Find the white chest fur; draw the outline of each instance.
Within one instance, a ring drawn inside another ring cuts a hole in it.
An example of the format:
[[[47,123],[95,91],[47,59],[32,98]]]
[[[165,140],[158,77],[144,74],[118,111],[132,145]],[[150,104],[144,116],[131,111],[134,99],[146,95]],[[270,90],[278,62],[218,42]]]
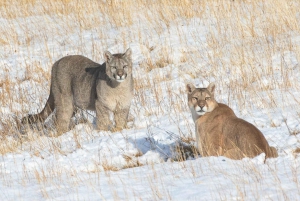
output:
[[[104,105],[110,110],[113,111],[117,109],[127,108],[130,107],[131,102],[133,95],[133,93],[128,82],[126,82],[130,80],[125,80],[124,82],[120,83],[120,85],[114,88],[111,87],[103,83],[102,82],[102,86],[100,86],[100,90],[97,90],[97,94],[98,98],[102,103]]]

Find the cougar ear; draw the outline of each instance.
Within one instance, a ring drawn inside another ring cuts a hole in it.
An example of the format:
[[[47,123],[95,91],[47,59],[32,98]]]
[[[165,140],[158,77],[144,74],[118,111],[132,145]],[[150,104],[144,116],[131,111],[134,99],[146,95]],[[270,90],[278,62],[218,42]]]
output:
[[[108,64],[111,60],[113,56],[109,51],[106,51],[104,54],[105,59]]]
[[[210,83],[207,88],[207,89],[213,96],[215,89],[215,83]]]
[[[186,89],[189,94],[194,91],[196,87],[192,84],[190,83],[189,82],[186,86]]]
[[[131,48],[128,48],[124,54],[122,55],[124,56],[130,59],[131,59],[132,52]]]

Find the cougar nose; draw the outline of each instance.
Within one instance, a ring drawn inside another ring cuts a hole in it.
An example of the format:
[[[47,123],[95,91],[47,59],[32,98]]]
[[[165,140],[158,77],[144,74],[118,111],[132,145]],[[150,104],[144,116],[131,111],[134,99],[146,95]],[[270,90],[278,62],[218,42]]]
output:
[[[118,76],[122,77],[123,75],[123,71],[122,70],[118,70],[117,73]]]
[[[200,101],[198,104],[201,109],[203,109],[204,105],[205,107],[205,102]]]

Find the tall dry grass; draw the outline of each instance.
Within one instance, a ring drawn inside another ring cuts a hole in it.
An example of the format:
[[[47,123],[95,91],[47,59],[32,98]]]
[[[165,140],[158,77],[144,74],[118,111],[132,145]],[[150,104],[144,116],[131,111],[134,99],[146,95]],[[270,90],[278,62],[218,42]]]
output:
[[[68,54],[82,54],[100,62],[104,60],[102,55],[105,49],[113,48],[123,50],[132,44],[139,44],[144,58],[135,62],[135,99],[132,106],[133,116],[144,115],[148,117],[159,119],[163,115],[169,115],[170,123],[177,125],[180,139],[188,143],[193,141],[194,126],[191,122],[185,98],[185,88],[181,86],[177,91],[174,90],[172,72],[177,71],[185,80],[199,78],[203,82],[215,81],[217,85],[217,99],[228,104],[241,112],[246,110],[250,115],[253,108],[259,109],[272,119],[272,111],[278,107],[299,110],[296,106],[285,102],[292,97],[299,104],[299,98],[291,94],[300,89],[299,83],[294,76],[295,70],[300,68],[297,63],[300,59],[299,46],[296,42],[299,31],[299,19],[298,12],[299,2],[275,0],[231,1],[155,0],[110,0],[106,1],[92,0],[85,1],[73,0],[21,0],[15,1],[2,0],[0,4],[0,16],[1,20],[0,33],[0,98],[1,138],[0,153],[17,152],[29,146],[33,153],[40,157],[41,150],[46,149],[52,154],[57,155],[66,154],[58,142],[40,135],[41,131],[33,130],[25,138],[21,136],[19,119],[26,114],[40,111],[44,105],[48,95],[51,66],[57,59]],[[149,177],[151,191],[155,199],[167,198],[162,195],[162,191],[155,186]],[[42,184],[52,180],[44,175],[47,170],[36,171],[35,177]],[[140,166],[140,162],[133,158],[125,156],[128,161],[128,167]],[[82,138],[75,133],[73,137],[77,147],[81,147]],[[112,165],[103,163],[104,170],[117,170]],[[179,125],[183,120],[186,124],[188,135]],[[87,138],[93,138],[92,129],[88,129]],[[176,152],[182,153],[184,147],[178,146]],[[178,160],[185,160],[186,156],[182,154]],[[45,189],[41,190],[45,192],[45,198],[50,198]],[[59,169],[53,175],[65,172]],[[187,33],[185,27],[193,27]],[[175,34],[176,38],[175,42],[171,40]],[[199,171],[202,167],[192,167]],[[170,68],[161,71],[165,66]],[[246,195],[241,192],[242,199]]]
[[[221,101],[234,105],[240,110],[253,107],[264,109],[284,106],[281,101],[290,97],[289,90],[299,90],[299,83],[292,79],[294,71],[298,66],[292,60],[299,60],[299,46],[294,44],[296,33],[299,31],[297,13],[298,2],[290,1],[204,1],[147,1],[143,0],[133,1],[100,1],[92,0],[83,2],[66,0],[60,1],[47,1],[23,0],[21,1],[1,1],[0,8],[3,24],[0,28],[0,42],[3,49],[1,56],[1,67],[2,75],[0,83],[1,90],[0,97],[0,104],[9,114],[2,117],[2,130],[3,136],[13,133],[12,128],[18,127],[16,120],[30,112],[37,112],[42,108],[48,94],[51,65],[59,58],[68,54],[83,54],[97,61],[103,61],[102,52],[111,46],[127,47],[131,43],[137,43],[143,46],[143,52],[145,59],[139,62],[139,69],[147,74],[152,72],[151,76],[136,76],[136,101],[147,111],[147,115],[160,115],[168,113],[165,103],[161,101],[167,92],[170,98],[168,104],[173,106],[170,111],[178,114],[187,111],[184,98],[181,94],[185,94],[184,88],[175,93],[167,81],[173,79],[169,76],[175,68],[181,74],[186,74],[193,78],[200,78],[206,81],[216,81],[219,91]],[[157,40],[161,35],[171,37],[174,27],[177,32],[179,44],[187,48],[181,52],[180,58],[175,63],[170,56],[174,48],[167,38]],[[184,24],[195,27],[193,33],[187,33],[181,28]],[[166,74],[152,70],[163,68],[169,65],[176,65],[168,70]],[[189,49],[191,38],[200,45]],[[110,28],[117,30],[118,34],[114,35],[115,39],[111,38]],[[149,92],[158,107],[153,107],[153,100],[149,101]],[[204,34],[205,40],[201,41],[197,34]],[[178,123],[178,117],[172,116],[174,123]],[[13,75],[16,67],[20,74]],[[155,57],[151,56],[153,51],[157,52]],[[90,32],[92,37],[84,37]],[[274,61],[275,56],[281,60]],[[190,68],[180,68],[186,65]],[[34,105],[35,111],[30,110]]]

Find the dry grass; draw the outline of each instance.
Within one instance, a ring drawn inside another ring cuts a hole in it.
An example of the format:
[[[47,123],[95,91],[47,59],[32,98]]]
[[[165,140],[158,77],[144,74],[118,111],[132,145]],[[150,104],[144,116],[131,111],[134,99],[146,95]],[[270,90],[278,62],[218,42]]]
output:
[[[85,1],[73,0],[45,0],[41,2],[36,0],[1,0],[0,5],[0,18],[5,19],[0,27],[0,43],[2,50],[0,57],[0,142],[0,154],[15,153],[25,148],[38,156],[43,157],[42,150],[47,149],[52,154],[58,156],[67,154],[58,141],[45,137],[46,133],[34,130],[25,139],[21,137],[19,119],[28,113],[33,113],[41,110],[48,96],[51,66],[57,59],[68,54],[83,54],[99,62],[103,61],[102,53],[107,49],[112,47],[123,50],[131,44],[141,44],[145,59],[140,60],[137,66],[141,73],[135,73],[135,99],[133,105],[133,113],[137,116],[145,116],[158,119],[163,115],[169,115],[170,123],[178,126],[178,132],[183,143],[176,146],[174,151],[178,154],[177,161],[184,161],[187,157],[197,155],[194,149],[183,144],[191,144],[194,125],[190,123],[184,88],[174,91],[172,72],[177,70],[180,75],[188,75],[193,78],[200,78],[204,81],[216,80],[218,100],[236,106],[238,111],[246,110],[250,114],[253,107],[268,115],[275,107],[290,108],[288,104],[284,104],[284,100],[290,99],[292,91],[299,91],[300,87],[299,83],[292,79],[295,69],[300,67],[292,60],[300,60],[299,46],[294,44],[295,37],[299,31],[298,1],[286,1],[276,0],[230,1],[156,0],[110,0],[106,1],[92,0]],[[136,156],[124,155],[129,168],[143,165],[137,158],[143,155],[139,152]],[[52,181],[43,170],[37,170],[33,173],[41,185]],[[95,162],[96,169],[92,172],[97,172],[103,169],[107,171],[115,171],[119,169],[104,161],[102,164]],[[153,185],[152,178],[148,178],[154,199],[164,199],[162,190]],[[82,148],[81,142],[86,140],[75,134],[71,138],[76,144],[77,149]],[[185,121],[188,132],[182,131],[179,123]],[[290,134],[296,136],[299,132],[287,126]],[[184,32],[183,26],[193,26],[190,33]],[[51,198],[46,189],[42,189],[45,198]],[[90,128],[86,138],[90,139],[94,137]],[[64,170],[59,167],[53,170],[54,175]],[[178,33],[176,40],[171,40],[174,32]],[[277,127],[274,122],[270,120],[270,127]],[[245,199],[245,193],[241,190],[241,199]],[[300,102],[297,97],[293,96],[294,102]],[[182,50],[178,44],[188,48]],[[201,40],[201,33],[206,40]],[[294,151],[299,154],[299,147]],[[202,167],[195,167],[200,172]],[[274,61],[274,57],[282,59]],[[192,39],[196,44],[190,44]],[[161,72],[161,68],[168,68]]]
[[[184,52],[179,61],[193,66],[189,73],[196,77],[199,73],[205,80],[215,76],[218,85],[222,87],[221,94],[229,94],[226,101],[231,102],[235,99],[241,108],[250,107],[249,103],[261,108],[276,107],[278,103],[275,98],[272,89],[281,89],[285,92],[291,88],[299,89],[298,83],[292,82],[288,78],[292,76],[294,66],[283,56],[287,52],[293,52],[296,59],[300,58],[298,47],[293,45],[292,34],[298,31],[296,10],[297,2],[269,1],[239,1],[235,2],[227,1],[165,1],[150,2],[141,0],[137,1],[109,1],[105,3],[101,1],[43,1],[43,5],[33,0],[24,0],[20,1],[0,1],[1,16],[14,24],[9,23],[5,26],[0,27],[1,43],[5,48],[2,59],[10,59],[15,53],[27,62],[13,64],[3,63],[4,76],[1,82],[0,104],[7,108],[19,118],[27,113],[30,108],[26,103],[33,103],[36,108],[40,110],[46,98],[49,88],[50,70],[52,62],[65,54],[53,52],[56,47],[48,47],[52,42],[56,42],[62,47],[61,51],[66,51],[66,44],[74,48],[68,52],[91,55],[95,60],[103,60],[101,52],[112,44],[117,43],[127,46],[131,42],[138,42],[147,46],[150,53],[157,49],[158,53],[156,57],[148,56],[139,66],[149,73],[154,69],[164,67],[174,63],[170,57],[171,46],[158,47],[149,45],[151,36],[155,37],[169,28],[171,24],[179,27],[177,18],[185,18],[187,23],[191,19],[197,17],[204,18],[203,22],[207,30],[206,36],[207,46],[205,51]],[[148,110],[148,114],[157,114],[165,111],[159,110],[154,111],[147,101],[147,96],[144,89],[149,89],[159,106],[165,91],[158,82],[168,80],[168,75],[163,75],[158,72],[151,77],[136,77],[136,94],[138,101]],[[172,94],[172,89],[167,93],[173,97],[170,104],[178,103],[175,108],[176,112],[186,111],[182,98]],[[109,41],[110,37],[103,31],[102,27],[110,27],[119,29],[121,33],[113,43]],[[87,44],[82,35],[86,30],[95,29],[97,34],[91,38],[102,38]],[[181,43],[186,44],[189,37],[196,37],[198,30],[188,36],[178,29]],[[129,32],[130,27],[138,24],[138,18],[143,23],[149,25],[149,31],[134,27],[133,32]],[[14,80],[9,69],[19,67],[23,73]],[[282,54],[282,59],[273,69],[272,57],[277,54]],[[29,95],[26,87],[22,87],[26,81],[31,86],[39,86],[38,90],[31,90]],[[79,41],[72,41],[64,36],[74,34],[79,34]],[[45,63],[30,57],[39,55],[48,59]],[[48,24],[57,22],[57,26],[48,26]],[[264,82],[265,77],[271,78],[268,83]],[[266,91],[267,94],[261,95],[260,90]],[[248,101],[250,97],[255,97],[255,101]],[[228,75],[229,79],[222,79],[224,75]],[[10,133],[9,129],[5,127],[6,133]],[[147,8],[147,12],[142,12],[143,8]],[[43,51],[37,52],[37,47]],[[199,58],[204,61],[199,64]],[[40,15],[45,16],[37,20]],[[38,41],[43,42],[36,46]],[[20,106],[17,110],[15,104]],[[285,94],[281,94],[284,100]],[[200,45],[199,49],[203,49]],[[43,94],[42,98],[39,94]]]

